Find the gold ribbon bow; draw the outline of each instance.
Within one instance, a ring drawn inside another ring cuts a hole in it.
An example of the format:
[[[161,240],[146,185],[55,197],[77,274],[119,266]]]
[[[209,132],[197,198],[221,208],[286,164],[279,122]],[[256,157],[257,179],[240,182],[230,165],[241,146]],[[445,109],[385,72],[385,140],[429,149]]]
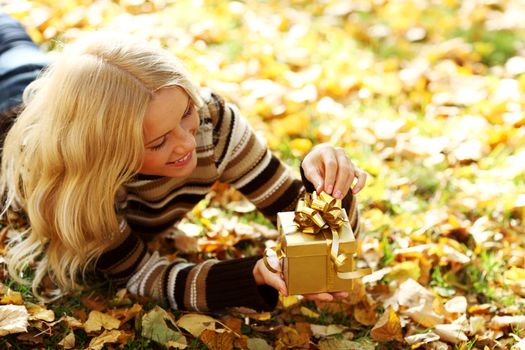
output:
[[[331,252],[331,258],[336,266],[338,277],[345,278],[341,269],[348,257],[344,254],[339,254],[339,230],[345,221],[341,216],[341,208],[342,204],[340,199],[335,199],[327,193],[323,191],[318,196],[316,192],[311,193],[305,193],[305,197],[298,202],[295,213],[294,221],[301,232],[311,234],[326,233],[325,230],[329,231],[332,237]]]

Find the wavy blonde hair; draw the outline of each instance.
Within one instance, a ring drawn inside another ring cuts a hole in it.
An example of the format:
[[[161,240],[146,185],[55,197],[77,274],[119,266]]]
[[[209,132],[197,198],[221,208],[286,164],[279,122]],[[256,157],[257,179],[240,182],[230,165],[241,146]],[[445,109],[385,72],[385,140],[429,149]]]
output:
[[[120,231],[115,206],[117,190],[133,177],[141,166],[144,153],[143,122],[147,107],[154,93],[161,88],[176,85],[182,87],[199,107],[203,103],[196,88],[190,81],[180,62],[168,52],[158,47],[122,35],[100,33],[93,33],[66,47],[40,77],[27,88],[24,94],[24,108],[6,137],[2,155],[0,189],[4,196],[3,216],[10,210],[22,210],[29,220],[29,229],[18,234],[9,244],[7,258],[10,276],[20,283],[31,284],[34,294],[43,298],[38,289],[44,277],[48,274],[58,287],[57,295],[80,288],[85,284],[86,270],[111,244],[109,237]],[[32,266],[36,270],[32,282],[23,278],[24,271]]]

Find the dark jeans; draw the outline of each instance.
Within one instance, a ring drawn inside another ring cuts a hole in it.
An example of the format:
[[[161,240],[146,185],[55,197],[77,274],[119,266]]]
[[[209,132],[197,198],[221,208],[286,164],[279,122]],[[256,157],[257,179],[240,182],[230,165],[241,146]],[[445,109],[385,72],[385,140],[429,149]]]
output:
[[[5,135],[11,126],[16,115],[15,108],[21,104],[23,91],[32,81],[36,79],[39,73],[49,62],[46,56],[31,39],[18,21],[0,12],[0,147],[2,146]]]

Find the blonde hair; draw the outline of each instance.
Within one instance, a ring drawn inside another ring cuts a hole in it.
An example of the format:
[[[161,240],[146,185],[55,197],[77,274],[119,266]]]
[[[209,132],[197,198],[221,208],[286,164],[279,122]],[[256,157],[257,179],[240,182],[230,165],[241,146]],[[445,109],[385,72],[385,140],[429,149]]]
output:
[[[4,196],[3,216],[10,210],[23,210],[29,221],[30,227],[9,244],[7,257],[10,276],[20,283],[32,284],[34,294],[40,296],[39,287],[44,277],[48,274],[59,288],[58,294],[81,288],[85,282],[86,270],[111,244],[110,236],[120,233],[115,204],[116,192],[136,174],[142,163],[144,149],[143,138],[143,120],[149,102],[156,90],[169,86],[181,86],[199,107],[202,103],[197,89],[190,81],[178,60],[165,50],[126,36],[100,32],[93,33],[66,47],[40,77],[26,89],[24,108],[6,137],[2,155],[0,191]],[[32,283],[22,277],[25,270],[32,266],[36,269]]]

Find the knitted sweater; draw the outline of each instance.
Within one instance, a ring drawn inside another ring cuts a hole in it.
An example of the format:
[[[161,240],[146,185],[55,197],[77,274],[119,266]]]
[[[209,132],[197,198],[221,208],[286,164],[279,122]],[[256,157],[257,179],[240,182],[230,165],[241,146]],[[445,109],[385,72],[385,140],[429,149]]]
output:
[[[268,285],[256,286],[252,271],[259,256],[223,261],[213,259],[197,264],[190,263],[182,259],[171,261],[155,252],[148,252],[145,243],[155,235],[169,228],[205,196],[216,181],[228,183],[241,192],[248,199],[267,217],[275,223],[277,212],[294,210],[297,200],[305,192],[301,181],[293,177],[289,169],[271,153],[250,127],[234,106],[225,103],[223,98],[203,89],[204,106],[199,110],[200,124],[196,136],[197,168],[185,179],[139,175],[122,189],[117,198],[118,212],[121,218],[120,233],[109,250],[102,254],[96,265],[97,270],[116,283],[125,283],[130,292],[168,302],[172,308],[200,311],[217,310],[233,306],[244,306],[259,310],[270,310],[275,307],[278,297],[277,291]],[[356,205],[354,200],[347,207],[354,232],[359,230]]]

